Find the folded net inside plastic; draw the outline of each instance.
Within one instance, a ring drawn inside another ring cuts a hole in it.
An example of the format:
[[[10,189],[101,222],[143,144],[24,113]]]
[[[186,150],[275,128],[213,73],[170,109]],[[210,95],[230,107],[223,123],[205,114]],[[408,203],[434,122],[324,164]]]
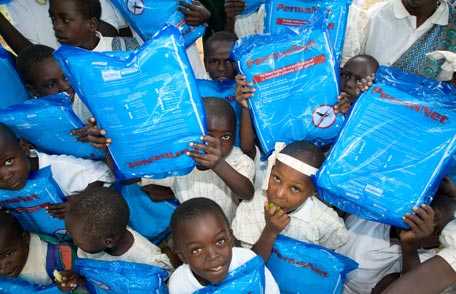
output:
[[[0,89],[2,89],[0,93],[0,109],[11,105],[19,103],[27,99],[29,95],[28,95],[26,90],[22,82],[15,69],[14,64],[8,52],[4,48],[0,46]]]

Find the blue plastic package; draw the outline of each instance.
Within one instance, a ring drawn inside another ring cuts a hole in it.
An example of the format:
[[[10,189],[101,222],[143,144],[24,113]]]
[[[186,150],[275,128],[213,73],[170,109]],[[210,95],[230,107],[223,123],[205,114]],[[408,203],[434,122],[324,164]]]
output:
[[[61,294],[60,290],[55,285],[47,286],[36,285],[28,282],[19,278],[13,279],[8,278],[0,277],[0,294],[29,294],[33,293],[40,294]]]
[[[321,29],[327,31],[329,36],[329,44],[336,58],[336,61],[340,61],[342,54],[346,29],[349,10],[352,0],[308,0],[304,1],[300,0],[266,0],[265,31],[267,33],[279,34],[291,29],[306,27],[311,27],[316,25]]]
[[[267,154],[271,153],[277,141],[288,143],[298,140],[306,140],[321,144],[332,143],[337,138],[344,121],[344,116],[335,113],[333,105],[337,102],[338,90],[337,79],[332,55],[328,46],[326,35],[321,30],[305,31],[300,35],[293,33],[277,35],[260,35],[244,38],[236,43],[233,54],[238,63],[239,68],[256,90],[249,100],[249,105],[257,136],[263,152]]]
[[[176,28],[169,25],[137,51],[101,53],[63,45],[56,51],[55,56],[74,86],[79,96],[95,116],[100,127],[106,130],[108,135],[112,140],[109,150],[117,167],[126,179],[142,177],[160,178],[186,174],[194,168],[194,161],[185,154],[189,147],[189,142],[198,142],[205,133],[205,120],[204,109],[189,62],[184,49],[182,37]]]
[[[240,145],[240,131],[241,111],[241,107],[236,101],[235,91],[236,91],[236,81],[223,81],[223,82],[212,80],[208,80],[198,79],[197,82],[198,87],[201,97],[208,97],[221,98],[229,102],[233,109],[235,114],[236,120],[236,132],[235,145],[238,146]]]
[[[241,15],[248,15],[257,12],[261,5],[265,3],[265,0],[244,0],[245,6],[241,13]]]
[[[140,36],[145,42],[152,38],[154,34],[158,32],[166,25],[172,25],[178,28],[182,33],[186,47],[193,44],[197,39],[204,35],[205,30],[205,26],[201,25],[196,27],[186,24],[184,16],[178,9],[179,5],[179,2],[175,0],[158,0],[153,1],[149,0],[112,0],[112,2],[132,27]],[[191,3],[191,0],[184,0],[185,3]]]
[[[157,244],[169,235],[170,231],[169,228],[171,217],[177,206],[175,203],[167,201],[153,202],[146,193],[142,191],[140,186],[133,184],[124,186],[121,189],[121,193],[128,205],[130,210],[130,221],[129,226],[136,231],[153,242]]]
[[[19,103],[27,99],[29,96],[20,78],[17,73],[13,62],[9,53],[0,45],[0,86],[1,90],[0,99],[0,109],[15,104]]]
[[[0,189],[0,206],[9,210],[17,219],[26,231],[51,235],[65,235],[65,228],[63,220],[54,218],[47,212],[46,207],[49,203],[58,204],[64,202],[65,198],[61,190],[53,178],[50,166],[34,172],[30,175],[24,187],[18,191]]]
[[[306,243],[283,236],[279,235],[273,247],[271,256],[267,263],[267,267],[271,272],[279,286],[281,293],[311,293],[313,294],[342,293],[345,278],[348,273],[358,267],[357,263],[351,259],[320,246]]]
[[[78,273],[86,279],[86,286],[91,294],[119,293],[138,294],[148,293],[163,294],[168,294],[167,287],[165,282],[169,275],[167,271],[158,267],[150,265],[118,261],[106,261],[87,259],[76,259],[74,271]]]
[[[204,288],[195,292],[195,294],[227,294],[250,293],[265,293],[265,268],[263,260],[260,256],[257,256],[234,270],[228,273],[224,280],[220,284],[207,286]]]
[[[84,127],[83,123],[79,119],[72,110],[70,101],[68,96],[64,93],[30,100],[0,110],[0,122],[6,124],[14,131],[17,136],[26,140],[32,144],[39,150],[43,151],[50,154],[59,154],[72,155],[76,157],[94,159],[100,159],[104,158],[104,152],[94,147],[87,143],[80,142],[70,132],[75,129]]]
[[[326,201],[349,213],[355,214],[363,218],[403,228],[408,228],[401,218],[406,214],[411,213],[414,207],[430,203],[442,179],[447,173],[456,150],[456,95],[446,94],[439,82],[427,80],[421,88],[419,80],[413,87],[405,87],[413,79],[413,75],[403,79],[404,73],[395,76],[393,71],[389,71],[388,76],[389,82],[380,74],[377,81],[371,89],[360,97],[355,105],[347,122],[331,152],[317,176],[317,184],[320,189],[319,195]],[[398,77],[397,87],[390,85]]]

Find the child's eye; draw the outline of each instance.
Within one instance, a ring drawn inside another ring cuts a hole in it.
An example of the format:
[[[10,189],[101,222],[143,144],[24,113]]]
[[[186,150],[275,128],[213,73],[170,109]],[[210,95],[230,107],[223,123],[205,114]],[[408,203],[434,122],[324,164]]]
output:
[[[63,18],[63,22],[66,24],[70,23],[71,19],[67,18]]]
[[[230,139],[232,138],[231,135],[225,135],[221,137],[221,140],[226,141],[232,140]]]
[[[301,191],[300,189],[295,186],[293,186],[290,188],[293,193],[297,193]]]
[[[50,89],[54,89],[52,88],[56,87],[56,82],[54,81],[52,81],[50,82],[45,85],[45,88]]]
[[[197,255],[201,253],[202,251],[202,249],[200,248],[195,248],[197,249],[192,249],[191,253],[194,255]]]
[[[280,182],[280,178],[278,176],[274,175],[272,177],[274,182],[280,183],[278,182]]]
[[[225,243],[225,239],[220,239],[222,240],[217,241],[216,245],[220,247],[224,245]]]
[[[5,164],[3,165],[8,167],[13,165],[14,164],[14,160],[12,157],[11,159],[7,159],[4,163]]]

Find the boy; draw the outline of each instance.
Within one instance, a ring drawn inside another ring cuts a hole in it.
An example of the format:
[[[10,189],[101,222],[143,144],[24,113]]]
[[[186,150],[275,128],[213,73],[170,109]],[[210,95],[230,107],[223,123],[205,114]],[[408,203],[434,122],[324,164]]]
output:
[[[264,187],[266,191],[257,191],[252,201],[244,201],[239,205],[232,226],[236,238],[246,247],[251,247],[254,252],[263,257],[266,262],[271,254],[273,244],[279,233],[297,240],[317,244],[332,249],[340,248],[348,239],[348,234],[342,219],[338,217],[337,213],[318,199],[312,179],[322,164],[325,158],[323,152],[312,144],[305,141],[298,141],[288,145],[282,150],[277,143],[275,153],[271,155],[269,164],[270,174],[267,178]]]
[[[254,175],[254,166],[252,160],[241,152],[238,147],[233,147],[233,143],[235,131],[235,119],[233,109],[225,100],[214,98],[203,98],[206,112],[208,135],[203,137],[204,144],[191,144],[193,150],[188,153],[196,162],[197,168],[187,175],[158,181],[143,179],[142,186],[153,184],[143,188],[154,200],[162,200],[176,197],[181,203],[197,196],[212,199],[220,205],[230,221],[233,217],[239,200],[248,200],[252,198],[254,191],[252,182]]]
[[[173,214],[171,223],[172,237],[176,252],[184,263],[174,272],[169,281],[170,294],[178,294],[193,293],[209,284],[217,284],[223,281],[227,274],[255,257],[254,253],[247,249],[234,247],[234,240],[227,219],[220,207],[212,200],[205,198],[194,198],[182,204]],[[264,267],[265,275],[265,293],[280,293],[277,284],[268,269]]]
[[[236,73],[236,69],[234,61],[230,57],[234,44],[237,40],[237,37],[233,33],[225,31],[219,31],[208,38],[204,45],[204,61],[207,73],[212,80],[221,81],[234,80]]]

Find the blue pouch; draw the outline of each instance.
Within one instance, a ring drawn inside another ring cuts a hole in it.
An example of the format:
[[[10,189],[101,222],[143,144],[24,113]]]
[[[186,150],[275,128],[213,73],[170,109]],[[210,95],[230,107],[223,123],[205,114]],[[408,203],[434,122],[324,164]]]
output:
[[[241,106],[237,103],[235,94],[236,88],[236,81],[224,81],[222,82],[211,80],[198,79],[197,82],[198,87],[201,97],[209,97],[220,98],[225,100],[230,103],[234,111],[236,119],[236,132],[235,145],[240,147],[240,132],[241,110]]]
[[[259,9],[261,5],[265,3],[265,0],[244,0],[245,6],[242,12],[241,11],[241,15],[248,15],[254,13]]]
[[[233,51],[234,56],[238,63],[239,68],[256,90],[249,100],[249,105],[257,136],[263,152],[267,155],[273,151],[276,142],[283,142],[288,143],[299,140],[306,140],[321,144],[326,144],[334,142],[342,127],[344,120],[344,115],[336,115],[333,106],[337,102],[338,90],[337,79],[332,55],[329,48],[325,34],[321,30],[305,31],[300,35],[293,33],[277,35],[261,35],[244,38],[237,42]]]
[[[128,205],[130,210],[130,221],[129,226],[143,236],[147,238],[155,244],[159,243],[168,236],[170,232],[169,227],[172,215],[177,206],[175,203],[168,201],[164,201],[156,202],[152,201],[146,193],[142,191],[140,186],[134,184],[121,187],[121,193]]]
[[[327,31],[329,36],[329,44],[336,58],[336,61],[340,61],[342,54],[350,4],[352,0],[266,0],[265,31],[267,33],[278,34],[298,28],[317,26],[321,29]]]
[[[14,279],[0,277],[0,294],[28,294],[32,293],[43,294],[61,294],[60,290],[55,285],[47,286],[42,286],[30,283],[24,280],[18,278]]]
[[[138,294],[149,293],[164,294],[168,293],[166,283],[169,274],[166,270],[150,265],[118,261],[104,261],[88,259],[76,259],[74,270],[86,279],[86,286],[91,294],[119,293]]]
[[[342,293],[345,278],[348,273],[358,267],[357,263],[349,258],[338,254],[321,246],[306,243],[283,236],[279,235],[273,247],[271,256],[267,263],[267,267],[271,272],[279,286],[281,293],[311,293],[313,294]]]
[[[426,86],[419,87],[421,77],[413,87],[406,86],[414,77],[410,76],[402,80],[403,72],[398,77],[396,87],[386,80],[380,72],[377,81],[371,89],[359,98],[338,140],[317,176],[317,184],[320,189],[319,195],[327,202],[345,211],[366,219],[384,223],[402,228],[408,228],[401,218],[407,213],[411,213],[414,207],[430,203],[442,179],[447,173],[456,149],[456,95],[447,95],[440,91],[442,87],[438,81],[425,81]],[[395,81],[394,73],[387,78]]]
[[[263,260],[260,256],[256,256],[251,260],[232,271],[228,273],[226,277],[220,284],[207,286],[204,288],[193,293],[195,294],[227,294],[250,293],[256,294],[265,293],[265,268]]]
[[[70,132],[75,129],[85,127],[72,110],[68,95],[62,93],[55,95],[36,99],[32,99],[0,110],[0,122],[6,124],[14,131],[17,136],[26,140],[32,144],[39,150],[43,151],[50,154],[59,154],[72,155],[79,158],[98,159],[104,158],[104,152],[94,147],[89,144],[78,141]]]
[[[65,234],[65,228],[63,220],[54,218],[49,214],[45,208],[49,203],[56,204],[63,203],[65,199],[64,195],[52,176],[51,167],[46,167],[35,172],[30,175],[25,186],[21,189],[16,191],[0,189],[0,206],[9,210],[16,218],[22,226],[25,231],[59,236]]]
[[[191,45],[199,38],[204,35],[205,29],[206,27],[202,25],[194,27],[186,24],[184,16],[178,9],[179,5],[178,0],[127,0],[112,0],[112,2],[132,27],[140,36],[145,41],[152,39],[154,34],[158,32],[166,25],[172,25],[178,28],[184,37],[185,46],[187,47]],[[187,3],[191,3],[191,0],[183,0]]]
[[[175,27],[168,26],[138,50],[127,52],[100,53],[63,45],[56,51],[55,55],[83,101],[94,115],[101,128],[105,129],[112,140],[109,150],[117,167],[126,179],[143,177],[160,178],[185,174],[191,171],[195,165],[193,160],[185,154],[190,142],[199,142],[201,137],[205,132],[205,121],[204,110],[192,71],[187,58],[180,33]]]
[[[22,82],[15,69],[15,67],[10,55],[4,48],[0,46],[0,89],[2,89],[0,93],[0,109],[15,104],[19,103],[27,99],[29,96]]]

